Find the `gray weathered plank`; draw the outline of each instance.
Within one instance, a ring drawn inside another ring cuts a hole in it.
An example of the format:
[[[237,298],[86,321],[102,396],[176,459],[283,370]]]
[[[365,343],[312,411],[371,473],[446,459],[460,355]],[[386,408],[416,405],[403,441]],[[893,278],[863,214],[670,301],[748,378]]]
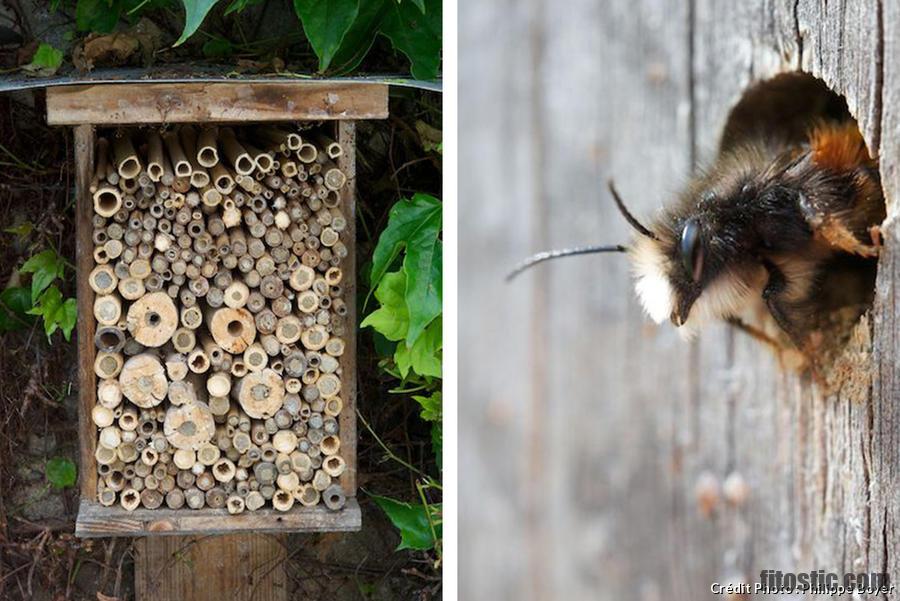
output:
[[[562,9],[537,1],[523,5],[473,3],[461,12],[461,222],[461,349],[460,409],[462,505],[473,508],[464,515],[461,537],[478,535],[484,546],[461,556],[463,598],[543,599],[708,598],[711,581],[756,581],[760,569],[897,572],[898,490],[898,321],[894,285],[898,276],[896,210],[900,85],[900,12],[895,3],[783,0],[603,3],[575,0]],[[765,347],[721,326],[684,345],[669,328],[649,327],[634,303],[624,265],[612,256],[575,259],[539,268],[504,289],[498,282],[504,269],[527,251],[568,244],[621,241],[628,231],[603,193],[603,179],[612,174],[637,215],[646,215],[670,196],[693,165],[713,158],[730,111],[749,85],[798,68],[812,73],[845,97],[873,153],[880,154],[889,215],[871,332],[864,322],[844,357],[841,384],[828,390],[783,369]],[[735,473],[751,490],[745,504],[734,507],[720,498],[708,516],[698,510],[697,485],[705,481],[719,487]],[[490,385],[477,376],[490,364]]]
[[[199,510],[181,509],[137,509],[128,513],[117,506],[105,507],[96,502],[84,499],[80,502],[75,534],[80,537],[96,537],[162,535],[219,534],[244,532],[269,533],[341,531],[358,531],[361,526],[361,514],[357,499],[349,497],[344,508],[339,511],[331,511],[321,505],[313,507],[295,507],[285,513],[267,508],[231,516],[225,509],[203,509]]]

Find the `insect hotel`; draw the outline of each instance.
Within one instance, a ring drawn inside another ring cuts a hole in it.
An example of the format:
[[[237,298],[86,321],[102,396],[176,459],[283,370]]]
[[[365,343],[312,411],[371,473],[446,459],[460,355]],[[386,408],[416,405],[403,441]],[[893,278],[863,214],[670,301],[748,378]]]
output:
[[[48,123],[74,126],[77,179],[77,237],[81,495],[76,531],[78,536],[355,530],[362,523],[356,499],[355,346],[355,120],[387,117],[387,87],[379,83],[224,83],[79,85],[50,88],[47,95]]]

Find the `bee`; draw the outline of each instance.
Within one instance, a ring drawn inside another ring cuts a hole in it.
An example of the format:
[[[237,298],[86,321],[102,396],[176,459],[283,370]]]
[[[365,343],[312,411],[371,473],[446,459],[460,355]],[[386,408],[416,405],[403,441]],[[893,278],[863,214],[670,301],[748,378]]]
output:
[[[688,338],[712,320],[725,319],[755,337],[784,348],[783,339],[803,351],[808,349],[809,337],[822,314],[840,307],[870,303],[880,242],[878,225],[886,218],[878,170],[853,120],[815,122],[801,138],[792,140],[760,135],[722,150],[712,166],[694,177],[676,200],[646,227],[630,213],[611,182],[608,188],[620,212],[636,233],[630,245],[591,246],[537,254],[519,266],[510,277],[539,262],[564,256],[604,252],[622,252],[630,256],[636,294],[647,315],[658,324],[668,319]],[[747,325],[757,315],[774,323],[775,337],[768,334],[771,324]]]

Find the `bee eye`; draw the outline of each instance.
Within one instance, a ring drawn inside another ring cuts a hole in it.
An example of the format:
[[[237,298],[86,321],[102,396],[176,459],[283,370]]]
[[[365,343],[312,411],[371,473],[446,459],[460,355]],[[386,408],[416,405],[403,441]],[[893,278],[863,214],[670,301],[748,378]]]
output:
[[[696,219],[692,218],[685,222],[680,241],[680,251],[682,263],[686,272],[691,275],[693,281],[698,282],[702,276],[703,264],[703,251],[700,239],[700,225]]]

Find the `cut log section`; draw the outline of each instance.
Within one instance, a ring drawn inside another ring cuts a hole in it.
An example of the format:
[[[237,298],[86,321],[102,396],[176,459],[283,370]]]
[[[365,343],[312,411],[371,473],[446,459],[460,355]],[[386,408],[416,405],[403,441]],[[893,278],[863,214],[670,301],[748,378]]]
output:
[[[145,295],[132,304],[128,311],[127,322],[128,329],[136,340],[143,345],[149,347],[157,347],[161,346],[170,340],[178,326],[178,313],[172,300],[166,293],[156,292]]]
[[[164,427],[164,433],[167,441],[177,449],[195,451],[211,440],[215,434],[215,424],[213,416],[208,406],[201,402],[193,402],[168,409],[165,416]]]
[[[280,375],[273,370],[268,368],[258,372],[252,372],[245,376],[232,390],[244,411],[252,418],[261,419],[272,417],[282,407],[285,393],[283,381]]]
[[[143,353],[130,358],[126,361],[119,376],[119,380],[123,394],[129,400],[139,407],[144,408],[156,407],[165,398],[168,388],[168,383],[162,363],[155,355],[148,353]]]
[[[234,354],[243,353],[249,345],[253,343],[256,337],[256,328],[253,317],[245,308],[235,309],[228,307],[212,311],[207,320],[209,330],[218,346],[227,352]]]

